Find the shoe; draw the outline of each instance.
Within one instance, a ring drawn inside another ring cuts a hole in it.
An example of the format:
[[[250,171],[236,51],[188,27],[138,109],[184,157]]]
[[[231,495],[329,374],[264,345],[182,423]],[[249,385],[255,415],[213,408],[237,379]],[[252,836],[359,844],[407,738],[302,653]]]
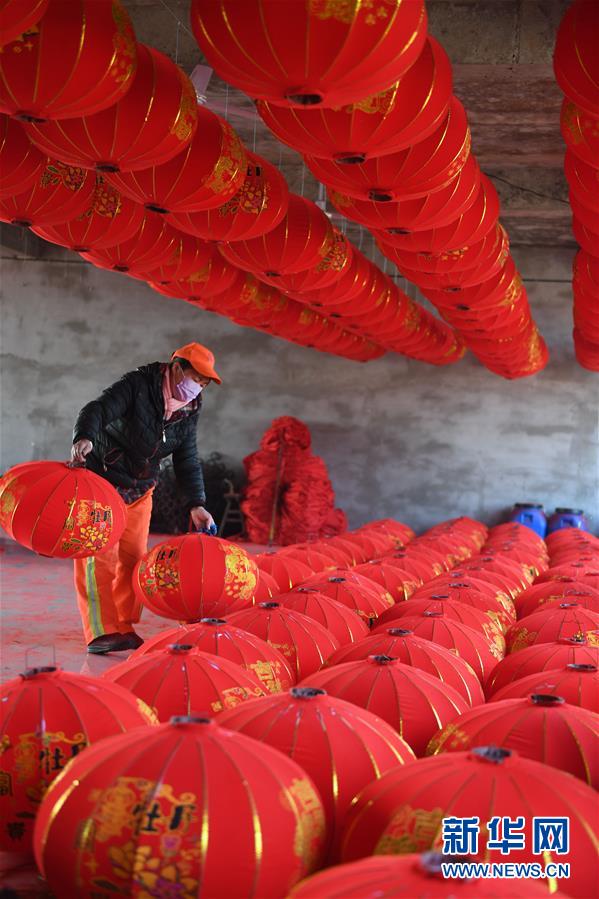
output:
[[[116,652],[131,649],[130,636],[118,633],[110,633],[101,635],[90,642],[87,647],[87,652],[94,654],[103,654],[111,652]]]
[[[132,631],[120,635],[127,643],[126,648],[130,650],[134,650],[138,648],[143,645],[144,641],[136,632]]]

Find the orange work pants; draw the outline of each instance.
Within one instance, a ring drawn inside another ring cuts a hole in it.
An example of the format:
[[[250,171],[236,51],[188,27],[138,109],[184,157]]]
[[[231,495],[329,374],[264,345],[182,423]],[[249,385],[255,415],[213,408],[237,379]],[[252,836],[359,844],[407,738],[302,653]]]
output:
[[[135,595],[132,583],[133,570],[137,562],[146,552],[152,506],[152,488],[139,499],[126,506],[127,512],[126,526],[118,543],[92,557],[74,560],[74,576],[77,600],[85,638],[87,644],[97,637],[110,633],[125,633],[133,631],[133,624],[139,621],[141,616],[141,604]]]

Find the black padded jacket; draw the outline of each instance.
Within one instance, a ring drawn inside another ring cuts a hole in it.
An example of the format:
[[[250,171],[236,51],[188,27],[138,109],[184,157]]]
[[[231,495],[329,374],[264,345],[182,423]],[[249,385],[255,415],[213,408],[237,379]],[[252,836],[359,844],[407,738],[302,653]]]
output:
[[[205,494],[202,468],[197,448],[196,429],[202,400],[195,400],[175,413],[166,421],[161,379],[167,364],[155,362],[127,373],[81,410],[74,427],[73,442],[83,438],[89,439],[93,445],[92,451],[86,458],[87,467],[105,478],[120,490],[143,493],[157,483],[160,459],[172,454],[175,473],[181,489],[185,495],[190,508],[205,504]]]

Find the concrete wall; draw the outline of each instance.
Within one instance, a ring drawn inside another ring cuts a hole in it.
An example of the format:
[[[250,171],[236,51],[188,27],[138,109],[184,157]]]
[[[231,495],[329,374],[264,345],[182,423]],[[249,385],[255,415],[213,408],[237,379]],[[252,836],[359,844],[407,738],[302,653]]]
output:
[[[574,360],[571,339],[570,251],[515,248],[514,255],[524,276],[535,315],[550,346],[552,360],[547,370],[534,378],[508,383],[485,371],[471,356],[451,368],[438,369],[390,355],[367,365],[346,362],[241,328],[180,302],[159,297],[141,282],[95,269],[76,260],[3,260],[1,470],[26,459],[67,458],[73,421],[78,408],[126,370],[166,355],[179,344],[196,339],[213,347],[226,384],[208,390],[199,436],[202,454],[217,450],[238,461],[255,447],[272,418],[286,413],[303,419],[312,429],[315,449],[328,463],[340,506],[346,510],[354,527],[373,517],[395,516],[419,529],[460,513],[495,522],[514,501],[542,501],[550,511],[557,505],[581,506],[594,516],[594,531],[599,517],[599,418],[597,376],[582,370]]]

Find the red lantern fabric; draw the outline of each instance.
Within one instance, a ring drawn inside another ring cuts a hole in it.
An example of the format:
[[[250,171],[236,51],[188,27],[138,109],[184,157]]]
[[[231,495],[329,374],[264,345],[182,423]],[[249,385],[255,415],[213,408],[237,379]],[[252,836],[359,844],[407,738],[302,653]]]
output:
[[[354,568],[353,572],[379,584],[390,594],[395,602],[406,600],[412,596],[420,584],[420,580],[397,566],[386,564],[385,559],[372,560]]]
[[[439,721],[448,724],[468,709],[468,704],[456,690],[440,682],[438,678],[384,655],[374,655],[365,659],[333,666],[318,672],[303,680],[300,686],[322,689],[332,696],[348,701],[375,714],[391,725],[406,741],[417,756],[423,755],[428,742],[439,726]]]
[[[226,121],[205,107],[197,106],[197,127],[191,140],[185,148],[170,160],[135,171],[107,172],[109,180],[125,194],[148,209],[161,214],[180,212],[191,212],[219,207],[232,198],[241,187],[246,175],[248,160],[246,152],[238,136]]]
[[[305,298],[305,294],[315,290],[321,290],[338,281],[350,268],[353,252],[352,245],[342,232],[335,228],[332,242],[326,254],[314,267],[292,274],[283,275],[268,279],[268,282],[273,284],[289,295],[298,297],[302,302]]]
[[[253,559],[259,568],[271,575],[275,580],[279,588],[279,592],[283,593],[290,590],[295,586],[302,583],[312,576],[313,572],[311,567],[300,560],[294,558],[285,553],[273,551],[257,554]]]
[[[351,801],[360,790],[387,770],[416,760],[412,750],[393,728],[380,718],[353,704],[327,695],[324,690],[296,686],[288,693],[247,704],[245,709],[238,708],[224,714],[220,723],[224,726],[273,747],[291,758],[311,777],[323,801],[327,824],[329,857],[334,856],[345,816]]]
[[[485,688],[487,696],[491,697],[503,687],[529,675],[539,673],[569,664],[578,664],[599,665],[599,646],[590,644],[585,638],[567,637],[553,642],[536,644],[508,656],[497,665],[487,683]]]
[[[334,239],[334,232],[328,218],[313,202],[295,194],[290,194],[287,213],[280,223],[265,235],[247,240],[240,240],[221,246],[221,252],[228,261],[242,269],[253,272],[262,272],[269,275],[290,274],[317,266],[330,250]]]
[[[82,168],[74,168],[54,160],[46,159],[36,177],[23,192],[0,199],[0,220],[25,227],[53,225],[79,216],[90,206],[95,189],[95,176]]]
[[[477,705],[484,702],[484,696],[480,682],[470,665],[447,649],[430,641],[416,637],[412,631],[397,626],[384,629],[352,644],[343,646],[332,654],[325,664],[326,668],[340,664],[366,659],[373,655],[383,655],[398,659],[401,663],[417,668],[437,678],[454,689],[465,699],[469,706]]]
[[[551,600],[547,599],[540,603],[536,602],[530,604],[530,611],[523,605],[520,610],[520,618],[524,618],[537,612],[544,612],[548,614],[564,608],[571,608],[576,607],[590,611],[595,613],[599,613],[599,592],[591,587],[586,587],[581,586]]]
[[[599,591],[593,588],[580,583],[574,578],[566,578],[558,581],[551,580],[533,585],[519,595],[516,601],[516,606],[519,618],[523,618],[541,609],[548,603],[578,601],[587,597],[599,600]]]
[[[337,601],[356,612],[370,625],[387,609],[394,605],[393,597],[381,585],[350,570],[339,569],[332,574],[318,574],[305,581],[303,587],[315,587],[319,592]]]
[[[313,106],[318,105],[332,107],[354,102],[389,87],[414,64],[422,50],[426,36],[426,13],[423,0],[415,0],[407,4],[398,0],[382,3],[376,11],[370,7],[351,7],[294,0],[283,7],[260,0],[251,0],[241,5],[233,0],[227,0],[217,7],[208,0],[191,0],[191,23],[196,40],[209,63],[224,80],[254,97],[285,105]]]
[[[226,296],[236,296],[242,291],[246,284],[248,276],[224,260],[215,245],[207,263],[197,270],[188,278],[171,282],[167,285],[157,283],[150,281],[150,286],[157,291],[166,295],[186,299],[193,303],[201,299],[204,304],[203,308],[212,308],[210,304],[214,301],[218,303]]]
[[[0,114],[0,198],[7,197],[24,192],[37,181],[46,162],[45,158],[31,142],[20,124],[4,114]]]
[[[567,148],[564,163],[564,172],[570,188],[577,201],[595,211],[599,211],[599,200],[597,196],[597,188],[599,184],[599,169],[577,156],[572,149]]]
[[[194,88],[186,74],[166,56],[153,48],[142,44],[137,44],[137,68],[130,87],[124,97],[107,109],[91,115],[27,125],[27,132],[33,142],[46,154],[71,164],[104,172],[132,171],[163,163],[180,153],[191,141],[197,126],[197,102]]]
[[[321,593],[316,588],[300,587],[294,592],[279,595],[278,600],[284,607],[301,613],[317,621],[333,634],[341,645],[358,641],[369,633],[368,625],[357,613],[346,606]]]
[[[127,12],[119,0],[49,0],[45,13],[38,24],[32,24],[12,42],[3,46],[0,62],[0,110],[25,121],[39,122],[95,113],[112,105],[125,95],[132,83],[137,63],[137,52],[134,31]]]
[[[312,549],[322,553],[328,557],[334,563],[334,567],[345,567],[348,562],[348,554],[333,542],[334,538],[317,541],[306,545]]]
[[[111,684],[103,685],[95,678],[61,671],[53,667],[32,668],[17,678],[7,681],[0,689],[0,739],[2,746],[2,777],[5,787],[0,793],[2,824],[0,828],[0,848],[4,851],[31,853],[34,818],[48,786],[62,771],[69,761],[89,745],[108,736],[158,722],[151,710],[120,687]]]
[[[597,129],[597,116],[589,113],[565,97],[562,106],[560,120],[561,133],[567,145],[579,158],[593,166],[596,164],[599,151],[599,129]]]
[[[90,471],[59,462],[36,461],[12,466],[0,480],[0,524],[13,540],[41,555],[59,558],[85,558],[114,545],[120,538],[126,523],[126,510],[120,495],[109,482]]]
[[[52,243],[66,247],[77,252],[87,252],[110,247],[133,238],[140,228],[144,219],[143,207],[124,197],[111,185],[107,184],[102,176],[97,175],[95,189],[90,199],[89,206],[75,218],[52,225],[35,226],[30,229],[40,237]]]
[[[540,610],[521,619],[513,625],[506,634],[507,649],[511,653],[516,652],[534,644],[552,642],[565,637],[584,637],[593,645],[599,646],[599,613],[584,609],[575,603],[567,602],[560,602],[558,607],[549,611]]]
[[[303,544],[293,544],[278,551],[283,555],[288,556],[306,564],[313,572],[332,570],[339,566],[339,561],[335,561],[331,556],[319,550],[314,548],[312,544],[305,543]]]
[[[166,630],[147,640],[132,656],[132,660],[159,650],[165,650],[173,644],[189,645],[196,649],[235,663],[257,678],[267,692],[276,693],[289,689],[295,682],[295,677],[281,653],[268,643],[253,634],[231,625],[225,619],[205,618],[196,623],[180,626]]]
[[[555,76],[560,87],[566,96],[594,116],[599,117],[599,101],[597,95],[597,87],[599,83],[599,60],[597,56],[597,44],[599,40],[599,8],[593,0],[578,0],[569,6],[560,24],[557,35],[553,61]]]
[[[559,695],[534,694],[524,698],[508,699],[470,709],[451,725],[443,728],[431,738],[427,751],[428,755],[469,750],[479,746],[493,745],[515,750],[523,757],[529,758],[570,773],[596,789],[599,782],[599,757],[596,750],[599,736],[599,714],[571,706]]]
[[[124,687],[148,705],[155,713],[160,721],[166,722],[173,716],[185,716],[200,712],[215,715],[242,702],[266,695],[268,691],[254,674],[224,657],[201,651],[188,644],[172,644],[168,647],[116,665],[104,672],[103,678]]]
[[[426,598],[414,598],[404,602],[398,603],[384,614],[378,624],[393,624],[401,628],[401,619],[412,616],[425,618],[436,617],[440,614],[450,619],[461,622],[479,633],[486,639],[488,643],[494,645],[500,653],[505,654],[506,646],[501,627],[497,623],[490,619],[484,611],[474,606],[444,598],[440,599]]]
[[[11,42],[30,29],[41,19],[48,5],[49,0],[3,0],[0,4],[0,46]]]
[[[512,860],[520,862],[538,862],[540,854],[533,854],[533,817],[566,817],[570,819],[570,842],[564,854],[547,851],[545,858],[571,864],[569,880],[551,880],[551,887],[564,886],[569,895],[583,899],[593,892],[598,873],[595,841],[596,793],[578,779],[536,761],[520,757],[515,752],[491,747],[481,747],[469,752],[449,753],[419,760],[411,765],[388,772],[364,789],[349,811],[342,845],[342,858],[347,862],[371,854],[381,855],[423,851],[440,848],[443,842],[441,822],[446,817],[478,817],[482,823],[477,852],[470,854],[476,861],[505,862],[501,849],[486,846],[492,835],[486,824],[494,817],[524,818],[524,848],[513,851]]]
[[[36,822],[35,847],[37,863],[58,899],[74,899],[97,891],[99,881],[112,892],[197,896],[201,892],[219,899],[250,894],[271,899],[285,894],[292,885],[320,865],[325,838],[324,811],[314,784],[297,763],[270,747],[221,727],[206,718],[185,718],[153,729],[110,738],[87,750],[49,792]],[[114,819],[115,797],[122,797],[120,817]],[[81,839],[81,821],[90,821],[86,839]],[[231,845],[235,846],[235,864],[231,864]]]
[[[260,602],[267,601],[280,594],[280,589],[275,579],[269,573],[262,569],[258,568],[257,573],[257,582],[254,594],[254,604]]]
[[[253,608],[234,613],[228,617],[229,623],[255,634],[268,642],[283,654],[298,681],[318,670],[331,653],[340,646],[339,642],[333,634],[311,617],[285,607],[278,602],[271,601],[257,605]]]
[[[207,617],[217,617],[252,604],[257,577],[257,568],[255,563],[242,548],[226,540],[202,534],[188,534],[171,538],[153,547],[137,564],[132,578],[137,597],[157,615],[183,621],[192,621]]]
[[[88,252],[81,253],[81,257],[98,267],[133,275],[143,275],[147,277],[150,270],[158,269],[170,260],[176,252],[181,234],[153,213],[145,212],[144,216],[134,236],[107,247],[95,248]]]
[[[498,626],[501,632],[505,632],[516,620],[516,615],[513,601],[504,591],[476,578],[465,578],[462,572],[462,578],[454,579],[449,576],[440,576],[419,588],[413,596],[414,599],[422,599],[449,600],[472,606],[477,609],[484,611],[492,622]]]
[[[150,280],[158,286],[176,284],[195,276],[202,277],[214,254],[214,245],[210,243],[177,230],[177,239],[171,257],[158,267],[153,266],[145,273],[132,273],[134,277],[144,280]]]
[[[510,699],[523,698],[532,694],[552,695],[561,697],[570,705],[580,707],[599,714],[599,666],[590,664],[570,663],[563,667],[535,673],[518,679],[494,692],[488,701],[492,702]]]

